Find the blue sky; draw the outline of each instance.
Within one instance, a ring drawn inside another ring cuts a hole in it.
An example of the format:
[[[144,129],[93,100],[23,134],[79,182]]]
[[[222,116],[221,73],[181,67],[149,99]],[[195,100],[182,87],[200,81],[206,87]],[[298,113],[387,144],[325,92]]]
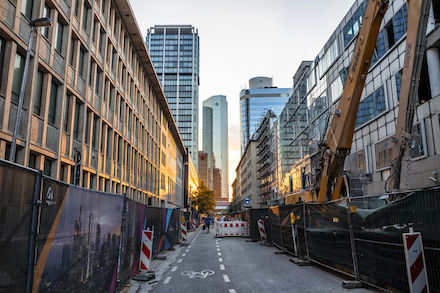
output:
[[[240,159],[239,114],[239,91],[248,87],[248,79],[257,76],[266,76],[273,77],[275,87],[291,87],[294,74],[302,60],[313,60],[317,55],[355,0],[273,0],[269,1],[257,0],[162,0],[158,1],[130,0],[138,23],[144,37],[149,27],[161,24],[190,24],[199,29],[200,43],[200,74],[199,103],[213,95],[226,95],[228,100],[229,122],[229,186],[235,178],[235,169]],[[202,147],[200,136],[198,148]]]

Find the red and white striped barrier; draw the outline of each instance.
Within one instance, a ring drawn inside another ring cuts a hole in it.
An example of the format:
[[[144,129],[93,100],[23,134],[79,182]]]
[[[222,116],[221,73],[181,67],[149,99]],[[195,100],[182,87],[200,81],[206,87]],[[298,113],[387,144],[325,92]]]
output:
[[[193,229],[196,229],[197,225],[197,223],[196,218],[193,218],[192,223]]]
[[[262,241],[263,241],[267,240],[267,236],[263,220],[261,219],[256,223],[258,223],[258,227],[260,235],[261,242]]]
[[[216,235],[221,237],[226,236],[242,236],[244,237],[249,236],[249,232],[248,223],[243,221],[215,221],[215,223]]]
[[[424,255],[422,240],[421,234],[417,232],[411,232],[402,234],[403,238],[404,247],[406,263],[409,286],[410,292],[413,293],[429,292],[429,288]]]
[[[188,240],[188,235],[187,231],[186,222],[182,222],[181,225],[181,229],[182,241],[185,242]]]
[[[142,272],[146,272],[150,270],[151,259],[152,255],[153,231],[147,230],[143,230],[142,234],[142,238],[140,254],[139,270]]]

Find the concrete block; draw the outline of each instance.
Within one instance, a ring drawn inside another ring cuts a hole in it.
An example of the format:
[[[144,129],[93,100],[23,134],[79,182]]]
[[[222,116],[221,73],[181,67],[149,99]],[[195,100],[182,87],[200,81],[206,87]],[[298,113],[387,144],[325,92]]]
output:
[[[154,258],[157,260],[166,260],[167,258],[167,256],[163,255],[159,255]]]
[[[342,281],[342,287],[346,289],[362,288],[362,283],[360,281],[352,280],[346,280]]]
[[[289,261],[299,266],[307,266],[311,265],[310,261],[304,259],[296,258],[292,258],[290,259],[289,260]]]
[[[183,242],[179,244],[182,246],[189,246],[190,244],[186,242]]]
[[[151,270],[146,273],[141,274],[137,274],[131,279],[138,281],[149,282],[147,281],[153,280],[155,279],[155,275],[153,271],[152,272]]]

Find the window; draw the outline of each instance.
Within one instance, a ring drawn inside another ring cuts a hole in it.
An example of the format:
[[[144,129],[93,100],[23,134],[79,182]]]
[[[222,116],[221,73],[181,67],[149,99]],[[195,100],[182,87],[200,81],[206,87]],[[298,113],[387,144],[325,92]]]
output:
[[[98,135],[99,135],[97,130],[98,128],[98,124],[99,120],[97,116],[95,114],[94,116],[92,130],[92,148],[96,150],[97,145]]]
[[[360,102],[359,106],[356,120],[355,127],[357,127],[370,120],[377,116],[386,110],[385,99],[384,87],[383,85],[372,94]]]
[[[403,71],[400,71],[395,74],[396,87],[397,93],[397,98],[399,102],[400,99],[401,84],[402,72]]]
[[[394,29],[393,33],[395,41],[398,41],[405,33],[407,29],[407,4],[405,3],[403,7],[394,15],[392,23],[393,23],[393,29]]]
[[[415,158],[426,155],[425,154],[423,136],[423,132],[422,128],[421,123],[420,123],[413,125],[412,133],[414,137],[413,137],[410,148],[410,154],[412,158]]]
[[[29,20],[33,19],[32,18],[33,2],[33,0],[23,0],[22,2],[21,13]]]
[[[161,173],[161,183],[160,181],[161,188],[162,190],[166,190],[166,185],[165,181],[166,182],[164,174]]]
[[[24,70],[25,58],[21,56],[21,55],[17,53],[15,57],[14,68],[13,81],[12,90],[12,94],[11,98],[14,103],[18,104],[19,102],[19,97],[21,86]]]
[[[85,73],[84,70],[84,64],[85,54],[86,54],[85,50],[81,45],[79,53],[78,67],[78,71],[79,75],[83,77]]]
[[[101,54],[104,54],[105,42],[105,30],[101,29],[100,32],[99,46],[99,50]]]
[[[57,99],[58,85],[53,82],[51,83],[50,98],[49,105],[48,118],[48,122],[52,124],[55,124],[57,101]]]
[[[39,115],[41,115],[41,108],[43,89],[43,74],[42,72],[38,70],[36,77],[35,83],[34,100],[34,114]]]
[[[85,31],[87,31],[88,22],[89,14],[89,7],[85,4],[84,3],[83,12],[82,26]]]
[[[79,17],[80,7],[80,0],[75,0],[74,3],[75,6],[74,11],[75,16]]]
[[[63,41],[63,33],[64,27],[62,22],[58,20],[57,26],[56,28],[56,32],[55,49],[60,53],[61,53]]]
[[[79,134],[80,116],[81,103],[77,100],[76,101],[74,119],[74,123],[73,132],[74,138],[78,140],[80,139]]]
[[[50,18],[50,8],[46,3],[43,8],[43,10],[42,17],[46,17]],[[44,27],[42,28],[41,29],[41,33],[44,37],[48,39],[49,37],[49,27]]]
[[[4,68],[3,67],[3,63],[5,51],[5,41],[4,39],[0,37],[0,69]],[[0,70],[0,80],[2,80],[2,70]]]
[[[73,39],[71,40],[70,53],[69,63],[73,66],[74,66],[75,52],[75,41],[76,43],[75,39]]]
[[[337,40],[335,40],[323,55],[318,63],[319,77],[323,75],[328,69],[336,59],[338,56],[338,44]]]
[[[390,48],[394,45],[396,41],[394,35],[394,26],[392,21],[390,21],[384,28],[386,32],[388,44],[388,48]]]
[[[71,97],[67,96],[65,98],[64,110],[63,121],[63,130],[68,133],[69,133],[69,129],[68,129],[70,113],[71,107],[70,108],[71,101]]]
[[[102,86],[103,72],[98,66],[97,69],[97,73],[95,89],[95,93],[100,97],[102,96]]]
[[[53,161],[47,158],[45,158],[44,163],[44,169],[43,174],[47,176],[51,176],[52,163]]]
[[[357,35],[360,29],[363,20],[363,16],[366,8],[367,1],[364,1],[358,8],[354,13],[345,26],[344,25],[343,32],[344,42],[344,46],[347,46],[351,41],[354,37],[356,35]]]
[[[380,169],[388,167],[391,165],[391,161],[393,157],[392,151],[393,149],[393,145],[392,138],[388,138],[380,142],[375,145],[376,169]]]

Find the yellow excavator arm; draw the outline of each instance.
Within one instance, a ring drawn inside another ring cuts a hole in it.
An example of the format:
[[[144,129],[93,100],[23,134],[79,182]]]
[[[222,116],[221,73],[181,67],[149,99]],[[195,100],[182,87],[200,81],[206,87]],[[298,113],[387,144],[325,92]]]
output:
[[[343,181],[342,174],[345,158],[349,154],[352,143],[357,112],[365,82],[375,48],[382,20],[390,0],[369,0],[364,16],[362,25],[356,43],[355,48],[343,92],[334,112],[326,134],[325,141],[320,144],[319,161],[318,165],[319,167],[315,172],[315,194],[320,202],[329,200],[339,198]]]
[[[404,157],[408,154],[411,135],[415,111],[417,103],[419,82],[422,63],[425,49],[426,35],[426,31],[429,15],[431,0],[408,0],[408,24],[404,62],[402,70],[402,78],[396,130],[393,149],[392,150],[391,174],[389,179],[392,179],[392,189],[397,190],[401,189],[402,162]],[[388,190],[388,184],[389,180],[386,180],[385,189]]]

